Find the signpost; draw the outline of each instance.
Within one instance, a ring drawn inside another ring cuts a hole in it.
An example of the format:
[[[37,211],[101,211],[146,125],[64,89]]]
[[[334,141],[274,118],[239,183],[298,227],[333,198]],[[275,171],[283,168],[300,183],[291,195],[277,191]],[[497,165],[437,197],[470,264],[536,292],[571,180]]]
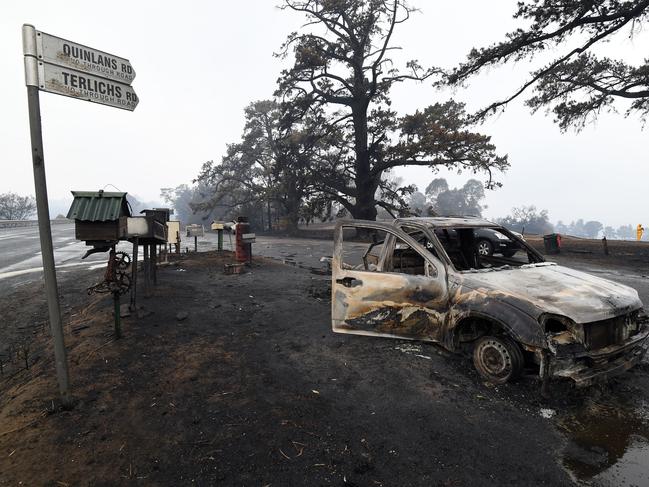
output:
[[[61,319],[50,222],[43,149],[39,90],[59,94],[132,111],[137,105],[138,99],[130,85],[135,77],[135,71],[128,60],[38,31],[32,25],[24,24],[22,30],[25,77],[27,89],[35,191],[44,276],[51,332],[53,336],[56,370],[61,398],[64,405],[69,405],[71,401],[70,395],[68,365]]]
[[[53,93],[133,111],[137,105],[138,98],[131,86],[122,83],[81,72],[68,68],[46,63],[39,62],[38,70],[39,76],[39,88],[43,91]]]
[[[36,40],[37,56],[39,61],[72,69],[130,85],[135,77],[135,71],[128,60],[117,56],[45,33],[36,31]]]

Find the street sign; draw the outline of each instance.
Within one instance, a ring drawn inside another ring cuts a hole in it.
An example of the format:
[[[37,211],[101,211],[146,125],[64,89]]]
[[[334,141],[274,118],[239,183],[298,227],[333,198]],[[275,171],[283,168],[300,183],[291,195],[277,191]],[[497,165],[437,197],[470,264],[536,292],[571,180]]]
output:
[[[26,86],[36,86],[40,90],[132,111],[136,108],[139,100],[135,92],[130,86],[135,76],[135,71],[128,60],[99,50],[36,30],[33,26],[26,24],[23,29],[23,50],[25,57]]]
[[[135,71],[128,60],[108,53],[73,42],[36,30],[36,43],[38,60],[44,62],[53,64],[124,83],[130,85],[135,77]]]
[[[62,323],[51,232],[43,148],[40,102],[40,90],[133,111],[138,103],[138,98],[130,85],[136,74],[128,60],[38,31],[31,24],[24,24],[22,30],[24,62],[30,129],[32,163],[34,175],[35,191],[45,288],[51,332],[53,337],[55,364],[61,399],[65,406],[71,406],[70,386],[67,355]]]
[[[131,111],[135,109],[138,103],[138,98],[133,88],[123,83],[92,75],[72,69],[38,61],[38,77],[40,90],[124,109]]]

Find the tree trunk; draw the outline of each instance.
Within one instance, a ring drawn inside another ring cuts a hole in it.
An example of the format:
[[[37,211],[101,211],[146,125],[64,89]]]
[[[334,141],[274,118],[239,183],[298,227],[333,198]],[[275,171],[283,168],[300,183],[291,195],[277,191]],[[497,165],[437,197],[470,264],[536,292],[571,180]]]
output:
[[[355,204],[352,211],[352,215],[355,219],[376,220],[377,213],[375,202],[375,195],[377,186],[374,182],[370,172],[371,166],[370,155],[368,149],[367,103],[363,102],[352,106],[352,112],[354,128],[355,150],[356,159],[355,168],[355,183],[356,193]]]
[[[287,185],[285,205],[288,220],[287,223],[287,230],[289,234],[293,235],[298,232],[299,216],[299,212],[302,196],[297,189],[297,185],[295,180],[293,177],[289,177],[287,181]]]
[[[372,221],[376,220],[377,212],[375,202],[375,192],[365,188],[362,195],[360,193],[352,210],[352,216],[356,219],[370,220]]]
[[[299,214],[296,210],[286,215],[288,216],[287,227],[287,231],[290,235],[294,235],[298,233],[299,227],[298,228],[299,222]]]

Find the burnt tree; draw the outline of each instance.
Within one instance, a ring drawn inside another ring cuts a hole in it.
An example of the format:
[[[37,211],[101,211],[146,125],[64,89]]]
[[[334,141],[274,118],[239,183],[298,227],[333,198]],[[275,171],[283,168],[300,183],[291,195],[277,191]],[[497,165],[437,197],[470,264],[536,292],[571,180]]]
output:
[[[628,100],[626,114],[638,114],[643,121],[649,112],[649,59],[634,67],[621,60],[597,55],[597,49],[617,35],[635,36],[649,22],[649,0],[574,0],[559,2],[555,0],[530,0],[518,3],[514,17],[522,20],[527,25],[506,35],[506,40],[484,48],[475,48],[470,52],[466,61],[447,75],[446,83],[459,85],[471,77],[487,68],[501,64],[531,59],[550,50],[557,53],[547,64],[531,72],[527,80],[510,95],[489,105],[478,113],[478,118],[494,113],[525,92],[533,89],[533,94],[525,103],[534,111],[546,107],[554,113],[556,123],[564,130],[573,127],[579,130],[590,120],[595,120],[602,110],[611,110],[622,100]]]
[[[204,210],[226,204],[237,206],[253,203],[264,205],[267,215],[268,230],[272,229],[272,207],[279,208],[282,216],[287,218],[289,230],[297,230],[299,218],[306,201],[316,193],[314,178],[318,172],[313,169],[317,163],[319,146],[327,140],[327,133],[321,130],[324,126],[320,121],[322,114],[317,110],[296,110],[296,104],[280,104],[274,100],[262,100],[250,104],[245,111],[246,122],[241,141],[228,146],[227,153],[219,164],[209,160],[204,166],[196,179],[211,190],[210,199],[195,208]]]
[[[323,158],[325,164],[319,170],[319,188],[344,207],[356,218],[374,220],[377,214],[377,205],[393,210],[405,205],[405,197],[413,188],[398,189],[390,182],[386,174],[398,166],[421,165],[435,167],[444,166],[474,170],[503,170],[508,166],[506,157],[497,157],[488,137],[469,132],[462,105],[452,102],[434,105],[407,117],[400,118],[390,108],[390,89],[394,84],[409,80],[422,82],[441,72],[434,68],[423,68],[415,61],[407,62],[405,70],[396,69],[388,53],[400,48],[391,44],[395,28],[407,21],[413,11],[404,0],[285,0],[283,8],[303,13],[309,21],[301,31],[290,34],[279,55],[284,56],[294,55],[294,65],[281,73],[277,95],[298,106],[322,106],[329,117],[330,128],[340,131],[340,138]]]

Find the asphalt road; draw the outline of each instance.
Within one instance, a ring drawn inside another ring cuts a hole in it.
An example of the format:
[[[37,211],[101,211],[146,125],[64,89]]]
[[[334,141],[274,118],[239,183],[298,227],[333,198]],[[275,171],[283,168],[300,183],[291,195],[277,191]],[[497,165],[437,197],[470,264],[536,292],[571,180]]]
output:
[[[0,292],[5,293],[22,285],[42,279],[42,262],[38,227],[30,227],[10,228],[0,229]],[[52,225],[52,235],[55,261],[58,277],[63,278],[104,266],[107,258],[105,253],[94,254],[83,260],[81,258],[88,248],[84,242],[80,242],[75,239],[73,223]],[[121,250],[129,251],[131,247],[127,242],[117,247]]]
[[[0,293],[6,293],[23,285],[42,279],[42,262],[38,227],[25,227],[0,229]],[[105,266],[107,255],[103,253],[94,254],[85,259],[81,259],[88,248],[84,242],[76,241],[74,233],[74,224],[52,224],[52,235],[58,280],[69,278]],[[273,258],[300,266],[320,268],[325,265],[319,260],[323,255],[332,256],[332,243],[324,240],[289,239],[270,237],[258,237],[253,249],[254,254]],[[215,233],[208,233],[198,240],[199,251],[213,250],[217,248],[217,237]],[[225,235],[224,244],[226,249],[233,250],[234,236]],[[193,239],[185,239],[182,243],[182,251],[194,249]],[[133,247],[128,243],[121,243],[117,249],[131,253]]]
[[[42,279],[42,263],[38,227],[25,227],[0,229],[0,291],[5,291],[10,288]],[[258,237],[253,249],[254,254],[272,258],[301,266],[320,268],[325,265],[319,260],[323,256],[332,256],[333,242],[321,240],[294,239],[271,237]],[[84,242],[80,242],[75,239],[73,223],[52,225],[52,234],[56,265],[58,274],[64,276],[103,267],[107,258],[105,253],[94,254],[85,259],[81,259],[88,248]],[[217,234],[207,232],[204,237],[198,239],[198,251],[213,250],[217,248]],[[234,236],[225,235],[224,246],[226,250],[234,250]],[[194,239],[186,238],[182,243],[182,251],[194,249]],[[131,253],[133,247],[128,243],[123,243],[117,248]]]
[[[321,257],[331,257],[333,252],[333,242],[329,240],[280,237],[257,236],[252,248],[253,255],[258,255],[275,259],[295,266],[317,269],[327,269],[326,264],[321,261]],[[198,242],[198,251],[217,250],[217,233],[206,233]],[[224,249],[229,250],[234,250],[234,236],[224,235]],[[190,245],[189,249],[193,249],[193,242],[184,242],[183,247]],[[359,247],[365,247],[362,243]]]

